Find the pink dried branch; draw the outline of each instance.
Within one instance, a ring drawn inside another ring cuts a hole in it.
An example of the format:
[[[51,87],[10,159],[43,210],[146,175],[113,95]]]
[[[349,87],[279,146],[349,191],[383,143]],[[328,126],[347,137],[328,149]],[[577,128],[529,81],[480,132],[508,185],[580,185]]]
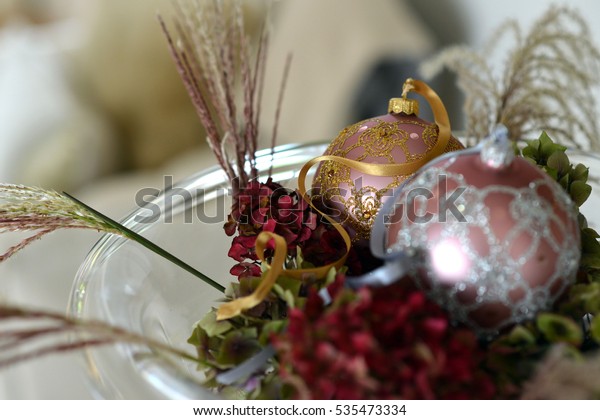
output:
[[[281,83],[280,93],[278,99],[275,118],[275,122],[273,126],[272,136],[271,143],[271,158],[273,158],[273,154],[277,139],[278,131],[278,124],[281,110],[283,102],[284,93],[287,80],[291,66],[292,57],[290,53],[287,57],[283,75]],[[269,171],[269,176],[271,176],[271,167]]]
[[[173,59],[199,117],[207,132],[207,141],[221,166],[231,181],[235,194],[257,175],[255,160],[258,144],[261,101],[264,85],[268,37],[266,24],[255,49],[255,43],[250,39],[245,26],[242,0],[225,0],[184,2],[180,0],[175,2],[176,8],[174,27],[179,40],[174,40],[164,20],[159,17]],[[276,114],[276,119],[280,117],[281,99]],[[288,64],[284,74],[284,81],[289,71]],[[275,135],[277,130],[275,122],[274,127]]]
[[[254,139],[252,155],[254,158],[257,148],[256,140],[258,137],[258,129],[260,122],[262,107],[263,88],[265,83],[266,65],[266,57],[268,56],[269,34],[264,25],[262,29],[254,66],[254,72],[253,91],[252,95],[254,102],[254,107],[255,111],[253,115],[251,136]],[[253,165],[254,172],[256,171],[255,165]],[[257,176],[255,172],[253,178]],[[275,123],[278,122],[276,118]]]
[[[177,349],[165,343],[132,333],[123,329],[100,322],[74,319],[66,316],[45,311],[31,310],[5,305],[0,305],[0,359],[0,368],[2,368],[50,354],[59,353],[121,342],[143,345],[158,353],[165,354],[198,362],[196,357],[182,350]]]
[[[16,245],[10,247],[4,254],[0,255],[0,263],[3,262],[18,252],[32,243],[57,229],[53,228],[45,229],[23,240]]]
[[[180,53],[173,40],[162,17],[158,16],[159,21],[168,43],[168,47],[175,62],[177,69],[195,108],[199,118],[206,131],[209,143],[212,147],[220,135],[204,96],[201,91],[199,83],[195,76],[198,72],[196,67],[200,64],[194,61],[195,65],[192,65],[184,51]],[[220,165],[222,156],[217,155]],[[184,42],[185,48],[187,49],[187,42]]]

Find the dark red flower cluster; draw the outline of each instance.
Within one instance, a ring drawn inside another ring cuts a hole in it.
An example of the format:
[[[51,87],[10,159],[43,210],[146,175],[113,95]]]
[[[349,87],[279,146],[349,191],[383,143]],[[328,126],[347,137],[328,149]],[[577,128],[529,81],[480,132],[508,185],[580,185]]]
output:
[[[259,262],[255,250],[256,237],[263,231],[273,232],[285,238],[288,245],[288,255],[295,257],[297,246],[302,246],[306,240],[310,238],[317,225],[317,215],[312,212],[308,204],[296,191],[285,188],[270,178],[264,184],[253,180],[234,199],[232,210],[224,227],[225,231],[228,236],[236,235],[233,239],[228,255],[239,262],[229,271],[239,278],[253,276],[259,276],[261,272]]]
[[[328,223],[322,221],[316,228],[309,239],[305,243],[302,249],[303,254],[305,259],[316,266],[323,266],[332,263],[342,257],[346,250],[346,245],[340,234]],[[348,258],[347,263],[354,261],[358,262],[358,258]]]
[[[487,399],[494,397],[495,387],[490,376],[479,368],[485,354],[473,333],[465,328],[451,328],[446,313],[438,306],[426,298],[422,292],[398,283],[389,287],[375,289],[365,288],[355,291],[343,287],[343,276],[339,276],[328,289],[334,301],[326,307],[316,291],[311,291],[305,309],[293,309],[289,314],[289,328],[284,334],[271,338],[279,354],[284,381],[292,386],[297,398],[326,399],[464,399],[468,398]]]

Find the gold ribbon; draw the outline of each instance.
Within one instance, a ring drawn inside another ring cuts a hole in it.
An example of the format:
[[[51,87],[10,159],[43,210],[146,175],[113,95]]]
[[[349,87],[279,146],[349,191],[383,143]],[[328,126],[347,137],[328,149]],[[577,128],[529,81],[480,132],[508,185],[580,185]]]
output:
[[[241,314],[245,310],[253,308],[262,302],[268,296],[279,275],[285,275],[300,280],[311,276],[317,279],[325,278],[332,268],[340,269],[344,264],[351,246],[351,239],[342,225],[315,207],[306,193],[305,183],[307,173],[311,166],[320,161],[316,158],[307,163],[300,171],[298,183],[298,189],[301,196],[324,218],[338,231],[344,241],[346,248],[344,255],[335,262],[320,267],[304,269],[284,269],[284,265],[287,255],[287,243],[283,237],[272,232],[262,232],[258,235],[255,246],[257,255],[262,262],[266,264],[264,253],[271,238],[275,241],[274,254],[270,265],[267,264],[267,270],[264,274],[259,285],[250,295],[222,304],[217,311],[217,320],[226,320]]]
[[[274,267],[265,272],[259,285],[252,294],[221,305],[218,309],[217,314],[217,320],[225,320],[240,315],[243,310],[252,308],[258,305],[266,298],[280,274],[283,268],[287,254],[287,243],[283,237],[271,232],[261,232],[256,239],[256,252],[261,261],[264,261],[264,252],[268,243],[272,238],[275,242],[275,252],[272,261]]]
[[[393,176],[409,176],[413,174],[425,164],[435,158],[443,154],[447,147],[451,137],[451,129],[448,115],[443,103],[437,94],[425,83],[421,81],[408,78],[404,85],[404,95],[408,92],[412,91],[421,95],[427,100],[432,110],[434,116],[434,120],[437,125],[439,130],[437,142],[429,151],[425,153],[421,159],[412,162],[388,164],[359,162],[338,156],[330,155],[321,156],[313,159],[304,165],[299,176],[299,190],[306,200],[306,191],[304,187],[305,178],[309,168],[318,162],[331,161],[339,163],[368,175],[392,177]]]
[[[406,95],[406,93],[412,91],[424,97],[427,101],[433,113],[434,121],[437,125],[439,130],[437,143],[419,161],[421,166],[434,158],[443,154],[447,147],[451,137],[451,128],[448,115],[444,105],[437,93],[433,90],[425,83],[419,80],[410,78],[405,81],[403,95]]]
[[[306,191],[306,179],[309,169],[317,163],[327,161],[334,161],[369,175],[382,176],[407,176],[411,175],[427,162],[442,154],[445,150],[451,137],[449,118],[445,108],[440,98],[428,85],[421,81],[412,79],[406,79],[404,91],[413,91],[423,96],[428,102],[433,112],[435,122],[439,128],[438,142],[419,161],[394,164],[383,164],[359,162],[345,158],[331,155],[317,157],[304,164],[298,176],[298,189],[300,194],[311,206],[315,210],[337,230],[345,242],[346,250],[343,256],[336,261],[325,266],[307,269],[284,269],[284,265],[287,255],[287,244],[284,238],[272,232],[262,232],[258,235],[255,246],[257,255],[262,262],[266,264],[264,253],[271,238],[275,241],[274,254],[271,263],[267,268],[258,287],[250,295],[222,304],[217,310],[217,320],[226,320],[241,314],[245,310],[253,308],[262,302],[268,296],[279,275],[284,275],[301,280],[309,276],[319,279],[323,279],[332,268],[340,269],[345,262],[351,246],[351,239],[342,225],[315,207]]]

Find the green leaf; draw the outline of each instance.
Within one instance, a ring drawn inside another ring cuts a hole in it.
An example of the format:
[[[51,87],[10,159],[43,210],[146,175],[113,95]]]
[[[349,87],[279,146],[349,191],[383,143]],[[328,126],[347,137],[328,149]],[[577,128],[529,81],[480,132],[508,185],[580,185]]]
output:
[[[252,334],[248,334],[246,330],[237,330],[229,333],[223,341],[216,357],[216,361],[220,366],[225,367],[234,366],[240,364],[262,349],[256,338],[251,337]]]
[[[225,297],[230,299],[232,300],[239,296],[239,283],[229,283],[226,288],[224,293]]]
[[[586,254],[581,256],[580,265],[587,268],[598,269],[600,269],[600,255],[594,254]]]
[[[268,344],[270,340],[271,335],[275,334],[276,336],[284,331],[288,324],[288,320],[277,320],[275,321],[270,321],[264,325],[259,337],[259,343],[264,346]]]
[[[304,259],[302,249],[300,246],[296,246],[296,259],[295,257],[297,267],[303,267]]]
[[[600,313],[597,313],[593,318],[591,323],[590,326],[590,332],[592,339],[598,343],[600,343]]]
[[[206,333],[200,326],[196,325],[191,335],[188,339],[187,342],[195,347],[197,351],[197,355],[201,363],[198,367],[201,371],[203,367],[212,366],[213,360],[212,354],[220,345],[220,339],[215,337],[209,337]]]
[[[589,270],[586,277],[587,277],[587,280],[591,283],[600,283],[600,270],[596,269],[592,270]]]
[[[600,244],[598,240],[599,236],[595,230],[591,228],[585,228],[581,230],[581,250],[582,254],[580,264],[581,267],[600,269]]]
[[[584,182],[579,180],[577,180],[571,184],[569,193],[574,202],[577,206],[581,206],[589,197],[592,191],[592,187]]]
[[[567,172],[567,174],[561,177],[558,181],[561,186],[563,189],[568,191],[569,186],[571,179],[569,174]]]
[[[248,392],[238,386],[226,386],[219,390],[219,398],[226,400],[238,400],[240,401],[248,399]]]
[[[527,146],[523,148],[522,154],[523,153],[524,158],[529,158],[536,162],[539,155],[540,144],[540,140],[529,140],[531,141],[527,141]]]
[[[282,288],[280,284],[274,284],[272,290],[277,296],[285,302],[288,308],[296,308],[295,297],[291,291],[287,289]]]
[[[552,154],[558,151],[564,152],[568,149],[566,147],[556,143],[554,143],[552,139],[548,136],[546,132],[542,132],[539,138],[540,145],[539,150],[539,156],[545,161],[550,158]]]
[[[578,180],[583,182],[587,182],[589,174],[589,168],[582,164],[578,164],[572,168],[570,172],[570,175],[573,180]]]
[[[296,279],[286,276],[279,276],[277,280],[277,284],[281,286],[285,290],[289,290],[293,295],[295,297],[299,296],[300,291],[302,284],[302,282]]]
[[[196,347],[201,346],[203,343],[206,334],[203,329],[197,326],[197,324],[196,324],[190,337],[188,338],[187,343],[188,343]]]
[[[510,332],[506,338],[506,343],[512,347],[516,347],[525,348],[535,345],[536,339],[533,333],[528,329],[521,325],[516,325]]]
[[[334,283],[335,279],[337,275],[337,271],[333,266],[328,272],[325,279],[324,286],[327,286],[333,283]]]
[[[588,227],[581,230],[581,234],[582,252],[585,253],[600,253],[600,244],[597,239],[600,238],[599,234],[593,229]]]
[[[567,343],[577,346],[581,344],[583,340],[583,333],[579,325],[569,318],[552,313],[544,313],[537,316],[536,326],[548,341],[554,343]]]
[[[594,283],[596,282],[588,284],[577,284],[572,286],[569,292],[569,301],[567,305],[573,306],[574,313],[578,316],[582,316],[586,313],[595,313],[600,312],[600,283]]]
[[[558,174],[558,178],[562,177],[570,171],[571,165],[568,156],[562,151],[556,151],[551,154],[547,160],[547,166],[556,170]]]
[[[538,139],[539,141],[540,147],[540,151],[542,147],[546,147],[549,145],[551,145],[555,143],[553,141],[545,131],[544,132],[543,130]]]
[[[228,321],[217,321],[216,316],[216,311],[210,310],[196,325],[204,330],[209,337],[221,336],[228,331],[232,329],[232,324]]]
[[[556,180],[559,176],[558,172],[556,169],[546,166],[543,167],[543,168],[546,173],[554,180]]]
[[[578,217],[578,223],[580,230],[583,230],[589,227],[588,226],[587,220],[583,214],[579,212]]]

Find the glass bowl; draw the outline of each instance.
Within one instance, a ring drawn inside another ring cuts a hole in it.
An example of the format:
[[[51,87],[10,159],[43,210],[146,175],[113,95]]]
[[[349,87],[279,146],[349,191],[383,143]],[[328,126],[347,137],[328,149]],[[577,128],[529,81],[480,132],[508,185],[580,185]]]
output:
[[[97,319],[164,342],[193,354],[194,348],[186,342],[192,331],[193,324],[204,316],[212,306],[217,306],[222,293],[171,263],[131,241],[112,235],[104,235],[92,249],[78,271],[73,286],[69,311],[72,316],[83,319]],[[231,241],[224,233],[223,226],[231,207],[231,198],[228,193],[229,184],[223,171],[217,166],[189,178],[151,200],[121,221],[124,225],[141,234],[224,286],[236,279],[228,272],[236,262],[227,256]],[[85,350],[85,361],[94,395],[100,398],[123,399],[177,398],[198,399],[215,397],[201,386],[202,379],[194,364],[183,360],[168,361],[164,357],[152,356],[142,347],[123,344]],[[285,187],[296,188],[296,178],[301,167],[308,160],[323,153],[327,143],[304,145],[287,145],[276,148],[272,159],[270,150],[258,153],[257,164],[261,178],[266,178],[273,162],[271,177]]]
[[[78,272],[74,282],[69,312],[76,318],[101,320],[194,353],[194,349],[186,341],[191,333],[194,323],[203,317],[212,306],[216,306],[222,294],[192,275],[135,243],[113,235],[105,235],[91,250]],[[143,235],[213,279],[225,286],[235,278],[228,271],[235,262],[226,255],[232,240],[223,233],[223,226],[231,205],[227,180],[221,168],[214,167],[191,177],[153,199],[121,221],[124,225]],[[170,360],[151,353],[142,346],[121,344],[86,350],[84,358],[92,390],[96,397],[115,399],[204,399],[218,397],[201,386],[202,378],[193,363],[182,360]],[[290,145],[278,147],[272,157],[270,150],[259,153],[257,164],[261,178],[267,177],[272,162],[272,178],[287,187],[296,188],[297,176],[303,164],[311,158],[322,154],[329,143],[322,142],[304,145]],[[594,188],[592,195],[582,209],[592,227],[600,228],[600,213],[594,210],[600,207],[600,179],[592,176],[600,173],[600,158],[594,154],[573,150],[568,152],[572,162],[582,163],[590,167],[590,182]]]

